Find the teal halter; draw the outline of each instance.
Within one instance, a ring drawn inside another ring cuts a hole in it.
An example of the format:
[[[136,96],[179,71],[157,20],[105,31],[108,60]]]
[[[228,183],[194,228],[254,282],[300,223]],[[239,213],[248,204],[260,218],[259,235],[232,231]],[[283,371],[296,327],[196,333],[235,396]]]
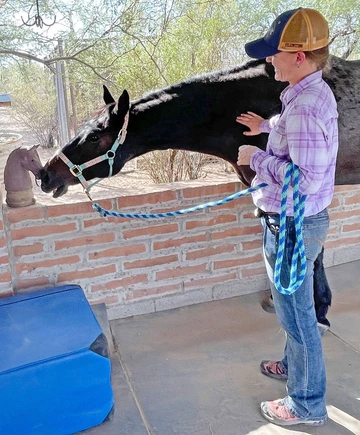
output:
[[[101,178],[97,179],[89,184],[85,178],[82,173],[84,169],[88,168],[97,164],[103,161],[107,160],[109,164],[109,172],[108,177],[111,177],[113,174],[113,165],[116,152],[119,146],[124,143],[127,133],[127,129],[129,118],[129,110],[125,116],[123,125],[116,140],[115,141],[110,150],[109,150],[104,154],[82,164],[78,165],[73,164],[67,156],[61,151],[58,152],[58,155],[63,162],[69,167],[71,174],[78,178],[83,187],[85,192],[90,200],[92,201],[92,198],[90,196],[90,189],[96,184],[101,181]]]

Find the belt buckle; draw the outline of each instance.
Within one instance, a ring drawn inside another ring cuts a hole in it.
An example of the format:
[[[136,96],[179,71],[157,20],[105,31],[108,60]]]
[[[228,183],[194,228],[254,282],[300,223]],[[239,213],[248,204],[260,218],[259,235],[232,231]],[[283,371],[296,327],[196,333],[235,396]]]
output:
[[[261,209],[257,207],[254,211],[254,216],[258,218],[264,217],[265,215],[265,214],[262,209]]]

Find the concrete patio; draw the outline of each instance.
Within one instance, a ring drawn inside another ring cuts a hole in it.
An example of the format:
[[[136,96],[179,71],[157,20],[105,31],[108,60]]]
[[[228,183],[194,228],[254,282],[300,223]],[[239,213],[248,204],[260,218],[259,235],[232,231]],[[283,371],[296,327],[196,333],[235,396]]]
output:
[[[329,317],[331,329],[322,337],[327,366],[328,388],[327,398],[329,422],[321,427],[313,428],[301,425],[286,429],[270,424],[263,419],[259,411],[259,403],[263,400],[277,399],[285,395],[285,383],[265,377],[260,373],[259,364],[262,359],[275,359],[281,357],[284,343],[284,335],[277,322],[275,315],[266,313],[261,309],[259,301],[265,295],[259,293],[167,311],[109,322],[116,348],[112,357],[113,371],[112,382],[116,401],[115,412],[111,420],[81,433],[88,435],[250,435],[301,434],[332,435],[360,434],[360,260],[327,269],[327,274],[333,293],[333,304]]]

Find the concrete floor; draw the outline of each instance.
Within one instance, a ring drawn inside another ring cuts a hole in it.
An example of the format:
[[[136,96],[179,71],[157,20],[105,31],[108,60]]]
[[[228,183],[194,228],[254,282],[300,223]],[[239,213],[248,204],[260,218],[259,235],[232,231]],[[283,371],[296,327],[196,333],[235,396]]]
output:
[[[113,376],[112,381],[116,403],[113,419],[82,433],[88,435],[248,435],[302,434],[333,435],[360,434],[360,260],[328,269],[327,274],[333,293],[333,305],[330,312],[331,330],[324,335],[323,343],[327,366],[328,386],[327,398],[329,422],[321,427],[315,428],[299,425],[287,430],[265,422],[259,411],[259,403],[264,400],[271,400],[286,396],[285,383],[265,377],[259,372],[259,364],[262,359],[277,359],[281,357],[284,343],[284,336],[277,323],[275,315],[264,313],[258,301],[265,295],[259,293],[162,312],[109,322],[117,350],[113,357]]]

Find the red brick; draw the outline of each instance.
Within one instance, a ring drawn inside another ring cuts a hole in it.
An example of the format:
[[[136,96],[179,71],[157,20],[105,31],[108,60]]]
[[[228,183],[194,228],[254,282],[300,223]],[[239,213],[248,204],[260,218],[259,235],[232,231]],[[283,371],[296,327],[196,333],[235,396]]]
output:
[[[100,258],[115,257],[125,257],[146,252],[146,244],[137,244],[139,245],[119,246],[102,250],[98,250],[94,252],[88,254],[88,259],[93,260]]]
[[[149,275],[145,274],[127,276],[104,283],[100,284],[95,284],[91,286],[91,292],[96,292],[112,290],[117,290],[121,291],[125,287],[137,284],[144,284],[148,283],[148,276]]]
[[[345,205],[355,205],[353,204],[359,205],[360,203],[360,194],[358,193],[353,195],[345,197],[344,200]]]
[[[327,240],[325,244],[325,249],[330,249],[334,248],[339,249],[348,245],[352,245],[357,244],[360,242],[360,235],[356,237],[337,238],[336,240]]]
[[[172,190],[165,190],[167,191],[149,193],[138,195],[122,197],[117,197],[117,208],[123,212],[123,208],[134,207],[139,208],[139,207],[150,204],[154,204],[158,205],[159,204],[177,200],[176,191]],[[136,211],[136,213],[142,213],[141,209]]]
[[[97,217],[99,218],[85,219],[83,221],[83,225],[85,229],[100,225],[105,223],[105,224],[110,226],[113,224],[120,225],[125,222],[127,222],[131,219],[127,219],[115,217],[105,217],[107,218],[101,217]]]
[[[124,268],[127,269],[134,269],[150,267],[154,267],[160,265],[173,263],[178,261],[178,255],[166,255],[168,256],[154,257],[143,260],[137,260],[128,262],[124,262]]]
[[[47,215],[49,218],[54,217],[73,215],[80,216],[83,214],[94,213],[94,211],[92,208],[92,203],[89,201],[85,202],[81,202],[69,204],[64,204],[53,206],[48,207]],[[111,201],[106,202],[111,206]]]
[[[236,245],[229,245],[225,245],[216,247],[209,247],[202,249],[197,250],[188,252],[186,254],[186,260],[192,260],[202,258],[206,258],[211,256],[218,255],[225,253],[231,253],[235,251],[236,247]]]
[[[40,277],[21,279],[17,279],[16,284],[16,292],[21,292],[21,290],[30,288],[39,287],[44,287],[52,284],[51,283],[49,277],[48,277],[44,275]]]
[[[158,271],[156,273],[156,281],[165,280],[177,277],[189,277],[189,276],[207,272],[207,265],[206,263],[194,266],[180,266],[174,269],[169,269]]]
[[[44,211],[43,207],[35,206],[31,206],[29,207],[22,207],[20,212],[19,208],[10,208],[9,206],[7,213],[6,213],[9,224],[14,224],[28,220],[32,220],[35,221],[44,218]]]
[[[73,265],[77,263],[80,263],[81,259],[78,255],[71,255],[73,256],[63,257],[57,258],[45,259],[35,262],[18,262],[16,265],[16,271],[18,275],[24,272],[31,272],[37,269],[43,269],[52,268],[61,265]]]
[[[240,226],[235,228],[231,228],[226,230],[220,231],[212,231],[211,234],[211,239],[214,240],[220,240],[224,239],[228,237],[240,237],[246,235],[255,235],[262,234],[262,229],[260,225],[255,225],[257,226],[242,227]]]
[[[8,271],[0,273],[0,282],[2,283],[6,282],[11,283],[12,279],[12,275],[10,271]]]
[[[83,247],[91,245],[98,245],[110,243],[115,241],[115,234],[111,232],[112,233],[107,233],[93,234],[59,241],[55,242],[55,250],[60,250],[65,248],[78,247],[76,246]]]
[[[147,226],[142,228],[134,229],[123,231],[123,238],[126,239],[148,236],[152,236],[160,234],[168,234],[178,232],[179,228],[177,223],[172,224],[165,224],[157,226]]]
[[[241,271],[241,276],[244,278],[266,275],[266,270],[265,266],[261,266],[263,267],[258,267],[243,269]]]
[[[20,257],[24,255],[39,254],[37,253],[43,252],[44,245],[41,243],[35,243],[33,244],[27,245],[15,246],[13,249],[13,253],[15,257]]]
[[[247,241],[242,241],[241,244],[243,253],[244,252],[246,252],[250,250],[262,248],[262,243],[263,245],[262,239],[255,239],[257,240]]]
[[[354,231],[360,230],[360,222],[356,223],[350,224],[344,224],[342,229],[344,233],[345,232]]]
[[[339,231],[339,228],[334,226],[332,227],[330,227],[327,234],[328,236],[331,235],[335,235],[333,234],[337,235]]]
[[[254,214],[254,210],[250,210],[252,211],[248,211],[243,214],[242,217],[243,220],[252,220],[252,221],[256,219],[258,219]]]
[[[232,223],[237,221],[237,217],[235,215],[227,214],[225,215],[221,215],[215,216],[209,219],[196,220],[192,221],[187,221],[186,224],[186,229],[189,230],[206,226],[213,226],[223,224]]]
[[[13,293],[12,289],[6,289],[8,290],[4,290],[0,291],[0,299],[11,297],[15,294]]]
[[[154,241],[153,244],[153,250],[158,250],[178,247],[181,246],[188,244],[195,244],[201,242],[207,242],[206,233],[204,233],[199,235],[189,237],[185,237],[173,239],[170,238],[163,241]]]
[[[350,189],[351,191],[351,187],[348,185],[339,185],[335,186],[335,194],[337,193],[341,193],[345,192],[345,193],[349,192]]]
[[[331,203],[329,207],[330,211],[330,215],[332,213],[331,209],[334,208],[336,208],[340,206],[340,199],[338,197],[334,196]]]
[[[243,266],[245,265],[258,263],[263,261],[263,258],[261,254],[259,254],[249,257],[240,257],[236,259],[226,260],[215,261],[214,264],[214,270],[221,269],[230,269],[230,268]]]
[[[116,268],[115,264],[111,264],[103,267],[95,267],[88,269],[77,269],[76,271],[59,273],[58,276],[58,282],[70,282],[74,280],[97,278],[103,275],[108,275],[116,273]]]
[[[45,237],[51,235],[59,234],[60,233],[73,232],[77,229],[75,223],[70,223],[66,224],[61,224],[47,225],[28,227],[19,229],[11,230],[11,236],[12,240],[20,240],[25,239],[29,237]]]
[[[119,303],[119,299],[118,295],[104,295],[104,296],[96,300],[96,304],[103,303],[107,305],[110,305]]]
[[[235,272],[231,272],[233,273],[227,273],[224,275],[205,278],[187,280],[184,282],[184,286],[185,290],[196,287],[208,287],[216,284],[238,279],[237,277],[237,273]]]
[[[9,264],[9,256],[6,254],[2,256],[0,256],[0,265]]]
[[[336,223],[336,221],[345,221],[350,218],[357,217],[359,216],[359,210],[343,210],[345,211],[331,212],[330,217],[332,223]]]
[[[174,293],[181,292],[181,284],[172,284],[170,285],[160,286],[153,288],[147,288],[139,290],[135,290],[131,291],[126,294],[126,299],[127,301],[131,301],[136,299],[140,299],[146,297],[157,295],[173,294]]]

